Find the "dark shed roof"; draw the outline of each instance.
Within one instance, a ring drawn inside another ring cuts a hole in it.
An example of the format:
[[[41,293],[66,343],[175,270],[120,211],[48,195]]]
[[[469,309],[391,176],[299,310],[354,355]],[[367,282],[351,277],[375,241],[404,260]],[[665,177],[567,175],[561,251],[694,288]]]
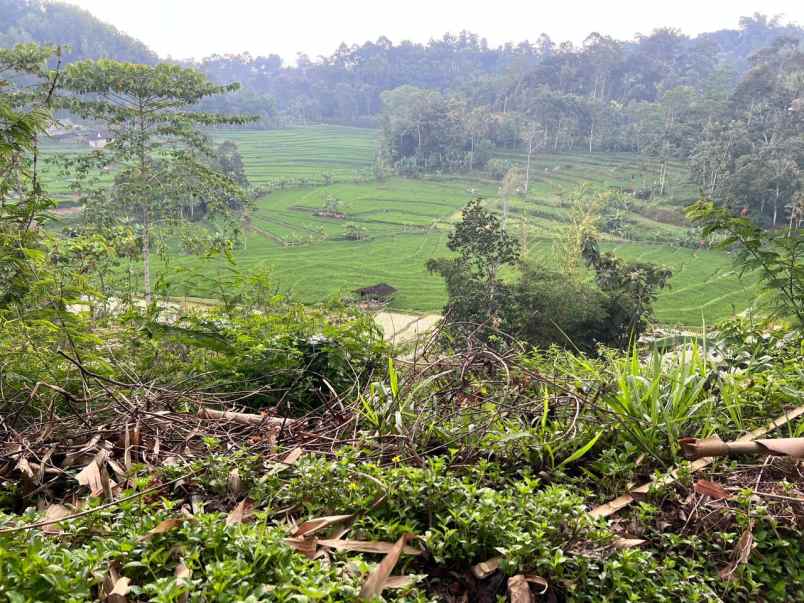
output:
[[[355,290],[355,292],[364,297],[377,297],[386,298],[391,296],[398,291],[397,289],[385,283],[380,283],[375,285]]]

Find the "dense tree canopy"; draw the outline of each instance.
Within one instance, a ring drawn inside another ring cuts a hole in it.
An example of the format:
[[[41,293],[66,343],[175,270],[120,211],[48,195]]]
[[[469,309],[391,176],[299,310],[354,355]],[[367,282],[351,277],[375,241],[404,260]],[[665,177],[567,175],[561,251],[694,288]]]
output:
[[[600,253],[596,239],[590,236],[584,240],[578,252],[594,273],[594,283],[589,274],[577,275],[552,271],[538,265],[525,263],[520,256],[520,246],[497,216],[484,208],[481,200],[475,199],[464,208],[461,221],[456,223],[449,237],[448,248],[457,255],[452,258],[435,258],[428,261],[427,269],[444,277],[449,301],[444,309],[445,323],[450,334],[480,337],[492,342],[510,337],[544,349],[552,345],[593,352],[601,345],[625,348],[637,340],[649,326],[658,292],[667,285],[672,275],[671,270],[648,263],[624,261],[611,253]]]
[[[144,44],[92,16],[89,12],[65,3],[36,0],[0,0],[0,47],[9,47],[22,43],[33,43],[59,45],[65,48],[65,58],[67,62],[85,59],[106,58],[142,63],[155,63],[158,56]]]
[[[534,40],[491,47],[485,39],[474,33],[447,34],[424,45],[405,41],[394,43],[385,37],[359,45],[341,45],[332,55],[315,59],[299,54],[296,66],[284,65],[279,56],[255,57],[247,53],[236,55],[212,55],[196,65],[215,82],[240,81],[244,90],[262,99],[273,98],[275,109],[287,119],[299,121],[323,121],[345,123],[374,123],[383,108],[382,93],[406,85],[433,90],[447,96],[463,96],[473,105],[486,105],[492,112],[527,111],[535,97],[560,97],[569,107],[552,107],[549,111],[570,113],[589,100],[602,104],[625,105],[633,101],[657,102],[668,89],[687,85],[701,92],[718,82],[731,85],[750,68],[750,56],[783,35],[801,40],[804,34],[800,28],[758,14],[741,20],[738,29],[713,32],[691,38],[674,29],[663,28],[629,41],[620,41],[593,31],[581,46],[556,42],[544,34]]]

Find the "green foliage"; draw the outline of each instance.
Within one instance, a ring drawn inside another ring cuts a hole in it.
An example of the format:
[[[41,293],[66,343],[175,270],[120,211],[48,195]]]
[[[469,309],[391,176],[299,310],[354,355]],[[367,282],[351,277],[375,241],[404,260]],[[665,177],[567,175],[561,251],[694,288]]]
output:
[[[382,93],[383,113],[383,151],[391,164],[396,166],[398,173],[410,176],[437,170],[454,171],[458,168],[469,167],[474,161],[475,134],[468,122],[465,105],[456,100],[443,97],[439,92],[406,85]]]
[[[718,243],[721,248],[736,248],[737,253],[736,260],[743,273],[756,271],[765,290],[770,294],[771,309],[774,315],[795,318],[800,324],[804,324],[804,242],[800,228],[792,228],[780,231],[766,231],[746,217],[733,215],[729,210],[715,206],[713,202],[702,200],[688,208],[688,216],[702,227],[705,235],[718,235],[724,237]]]
[[[112,563],[119,564],[121,574],[133,581],[131,596],[151,601],[173,602],[185,599],[215,601],[285,601],[301,598],[326,601],[355,600],[360,585],[346,570],[345,563],[339,561],[328,568],[297,553],[282,541],[287,532],[280,528],[257,524],[228,527],[220,513],[200,514],[164,535],[145,539],[144,535],[161,520],[176,515],[167,500],[164,508],[148,508],[141,505],[126,505],[118,515],[99,514],[110,532],[107,538],[93,538],[90,532],[93,520],[73,523],[67,530],[63,546],[46,535],[36,532],[18,537],[1,537],[4,541],[0,549],[0,592],[11,601],[87,601],[96,599],[96,594]],[[192,573],[186,580],[177,580],[175,571],[180,562]]]
[[[624,348],[648,326],[659,290],[665,286],[672,271],[646,263],[628,263],[610,253],[601,254],[594,239],[586,238],[581,242],[583,257],[596,273],[596,287],[574,278],[562,279],[557,273],[525,266],[515,283],[504,282],[498,275],[502,267],[513,267],[519,264],[519,245],[502,226],[496,216],[485,210],[477,199],[464,209],[462,221],[456,224],[449,238],[448,247],[459,254],[456,259],[430,259],[428,269],[444,276],[450,300],[444,312],[450,325],[462,332],[474,332],[481,323],[532,344],[547,347],[554,344],[572,346],[590,353],[600,344]],[[589,236],[589,227],[582,227],[577,232]]]
[[[444,312],[459,329],[475,331],[478,325],[486,323],[495,331],[502,323],[502,316],[508,309],[511,292],[509,287],[498,276],[501,268],[514,265],[519,259],[519,244],[505,231],[498,218],[483,207],[480,199],[475,199],[464,208],[461,220],[450,234],[447,247],[459,256],[455,259],[430,259],[427,265],[429,271],[439,273],[446,280],[449,302]]]
[[[661,462],[667,459],[677,460],[679,449],[678,440],[690,433],[697,433],[706,438],[718,418],[713,399],[707,390],[711,369],[695,343],[689,350],[683,348],[675,353],[675,358],[665,358],[655,352],[646,360],[641,359],[636,349],[623,358],[612,359],[609,369],[613,383],[612,390],[603,392],[603,400],[612,412],[624,438],[640,450]]]
[[[226,241],[237,234],[239,221],[230,219],[234,210],[240,209],[248,202],[237,180],[241,176],[232,168],[233,156],[221,163],[200,127],[245,123],[248,118],[204,113],[192,110],[201,99],[236,89],[237,85],[217,86],[199,72],[172,64],[138,65],[109,60],[75,62],[65,70],[64,85],[73,95],[67,98],[66,106],[78,115],[104,124],[112,141],[100,152],[66,159],[64,166],[78,177],[76,185],[86,209],[83,213],[89,225],[103,229],[115,224],[135,225],[141,230],[144,288],[147,301],[151,302],[150,253],[155,233],[176,236],[176,231],[187,227],[187,215],[193,216],[196,210],[209,220],[208,229],[224,231],[207,236],[203,232],[179,238],[184,240],[207,241],[219,252],[227,249]],[[99,179],[99,172],[113,164],[116,170],[113,183],[109,186]]]
[[[521,277],[513,287],[513,310],[511,332],[519,338],[544,348],[554,345],[594,353],[599,345],[615,345],[619,342],[624,325],[613,320],[609,313],[609,298],[597,288],[589,284],[569,279],[562,273],[526,266],[522,271]]]
[[[392,541],[405,533],[415,533],[430,552],[429,562],[404,556],[395,571],[406,574],[425,573],[434,567],[462,570],[477,562],[501,556],[503,575],[526,573],[546,578],[554,595],[567,601],[703,601],[796,600],[802,589],[800,538],[787,528],[779,528],[761,509],[752,512],[754,543],[750,561],[737,569],[734,581],[721,580],[717,572],[725,566],[748,517],[743,508],[736,508],[736,520],[708,533],[682,535],[652,526],[647,503],[641,506],[647,544],[637,549],[615,550],[612,545],[617,535],[603,522],[589,517],[580,494],[569,486],[547,485],[527,474],[511,479],[500,465],[483,461],[462,470],[450,469],[446,458],[431,458],[421,467],[382,467],[360,460],[359,450],[343,450],[335,461],[306,454],[289,473],[265,470],[259,458],[212,456],[194,481],[193,490],[208,505],[163,534],[144,536],[162,520],[178,517],[185,493],[166,490],[161,501],[148,503],[136,499],[61,526],[58,539],[35,531],[0,535],[0,592],[12,600],[76,601],[93,599],[112,563],[132,584],[132,597],[173,602],[187,592],[191,600],[292,600],[304,598],[328,601],[354,601],[374,555],[333,554],[329,563],[306,559],[283,542],[291,526],[273,510],[295,508],[300,520],[336,513],[356,513],[349,538]],[[217,492],[226,475],[236,466],[257,509],[253,522],[227,526],[224,514],[214,510],[220,503]],[[422,583],[409,589],[383,593],[388,600],[425,601],[438,596]],[[175,578],[179,563],[191,571],[185,581]],[[30,510],[21,519],[32,521],[37,516]],[[384,493],[383,505],[374,503]]]
[[[154,63],[158,57],[142,43],[92,16],[89,12],[71,4],[38,0],[1,0],[0,5],[0,46],[11,47],[17,44],[31,42],[42,45],[60,45],[66,49],[66,58],[70,60],[93,59],[112,56],[118,59],[135,62]]]
[[[43,236],[36,225],[44,219],[44,211],[53,204],[42,189],[37,168],[38,138],[51,123],[51,103],[59,72],[49,73],[45,64],[58,50],[28,44],[9,49],[0,49],[0,76],[31,81],[29,86],[12,85],[8,81],[0,80],[0,201],[0,310],[11,304],[19,304],[29,292],[44,266],[46,254]]]
[[[666,268],[643,262],[626,262],[609,252],[600,253],[597,241],[593,238],[588,238],[583,241],[582,256],[589,267],[595,270],[597,286],[610,297],[608,306],[610,319],[615,324],[624,326],[620,334],[619,345],[624,348],[630,340],[636,340],[648,325],[649,320],[653,317],[653,306],[660,290],[667,286],[673,272]]]
[[[295,303],[278,292],[269,272],[256,270],[245,273],[232,266],[226,276],[211,280],[223,304],[178,312],[169,305],[160,311],[152,308],[144,313],[132,307],[124,317],[127,322],[127,332],[121,339],[133,361],[130,370],[144,378],[163,379],[166,374],[172,380],[182,375],[216,391],[254,392],[244,403],[256,407],[271,407],[283,414],[303,414],[340,396],[347,400],[369,382],[376,372],[384,373],[388,348],[377,325],[370,316],[337,302],[311,307]]]
[[[448,248],[459,255],[458,259],[470,272],[474,278],[484,281],[491,286],[496,279],[500,268],[506,265],[513,265],[519,258],[518,242],[507,233],[496,216],[484,209],[479,198],[468,204],[463,210],[462,219],[449,235]]]
[[[691,170],[707,197],[715,200],[722,206],[740,210],[761,224],[775,228],[785,222],[800,223],[799,202],[802,185],[801,175],[804,164],[804,140],[800,135],[804,124],[804,112],[792,110],[801,94],[800,82],[804,76],[804,56],[798,39],[781,37],[751,57],[751,67],[734,90],[727,106],[723,107],[716,119],[707,122],[691,155]]]
[[[250,315],[240,312],[209,316],[189,323],[191,331],[204,333],[212,338],[212,346],[196,342],[190,349],[192,367],[201,375],[209,371],[212,386],[239,391],[245,386],[264,391],[248,403],[258,406],[274,406],[298,415],[322,405],[336,394],[348,398],[372,377],[375,371],[382,371],[386,349],[381,333],[371,318],[345,308],[329,307],[311,309],[281,302],[259,314]]]

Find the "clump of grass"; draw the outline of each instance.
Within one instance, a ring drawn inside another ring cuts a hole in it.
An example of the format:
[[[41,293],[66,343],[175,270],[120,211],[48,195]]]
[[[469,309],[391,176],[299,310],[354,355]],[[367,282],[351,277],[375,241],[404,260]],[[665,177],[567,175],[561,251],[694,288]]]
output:
[[[603,400],[621,432],[622,437],[663,465],[677,458],[679,438],[692,433],[705,437],[713,429],[714,400],[707,390],[707,384],[712,370],[697,344],[693,342],[689,348],[665,355],[654,352],[643,360],[636,349],[623,357],[612,358],[609,367],[613,385],[603,394]]]

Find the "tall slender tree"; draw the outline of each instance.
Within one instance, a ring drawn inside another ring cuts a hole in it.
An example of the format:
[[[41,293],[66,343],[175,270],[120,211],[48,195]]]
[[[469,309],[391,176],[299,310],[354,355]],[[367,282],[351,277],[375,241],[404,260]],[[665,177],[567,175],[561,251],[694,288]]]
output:
[[[194,110],[194,106],[205,98],[236,90],[237,84],[222,86],[213,84],[198,71],[169,64],[143,65],[107,60],[75,62],[65,70],[65,87],[73,94],[68,99],[68,106],[82,117],[96,122],[101,129],[99,135],[109,140],[105,148],[75,161],[73,166],[82,178],[82,196],[86,209],[84,214],[90,223],[107,226],[122,222],[137,229],[141,237],[144,294],[148,304],[153,297],[150,258],[155,232],[162,231],[175,233],[189,226],[184,217],[188,204],[199,204],[206,211],[208,229],[218,230],[236,226],[236,221],[230,220],[238,204],[230,203],[233,197],[241,197],[245,205],[246,197],[233,179],[214,167],[214,149],[201,128],[244,123],[250,118],[239,116],[226,116]],[[97,184],[86,189],[88,175],[97,173],[98,169],[112,170],[115,174],[113,185]],[[196,230],[192,237],[195,249],[204,232]],[[227,238],[219,233],[209,235],[209,240],[221,241]]]

